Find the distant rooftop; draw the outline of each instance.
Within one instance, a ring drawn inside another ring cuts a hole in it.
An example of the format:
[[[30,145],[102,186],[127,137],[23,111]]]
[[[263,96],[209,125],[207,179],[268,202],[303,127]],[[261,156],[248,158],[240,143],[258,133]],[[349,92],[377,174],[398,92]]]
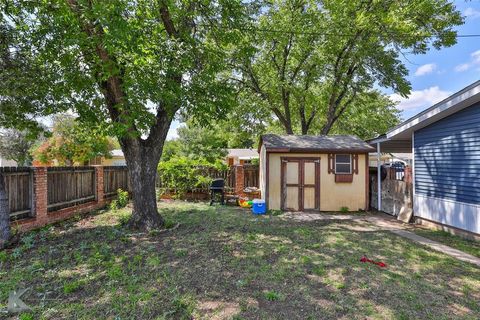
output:
[[[111,150],[111,152],[110,152],[113,157],[123,157],[124,155],[122,150],[120,149],[113,149],[115,150]]]
[[[357,137],[352,135],[286,135],[266,134],[261,137],[261,141],[268,151],[275,151],[298,152],[307,151],[328,152],[345,151],[368,152],[376,151],[369,144]]]
[[[237,157],[242,160],[245,160],[259,158],[259,155],[257,151],[258,150],[245,148],[244,149],[238,148],[240,149],[227,149],[228,153],[227,157]]]

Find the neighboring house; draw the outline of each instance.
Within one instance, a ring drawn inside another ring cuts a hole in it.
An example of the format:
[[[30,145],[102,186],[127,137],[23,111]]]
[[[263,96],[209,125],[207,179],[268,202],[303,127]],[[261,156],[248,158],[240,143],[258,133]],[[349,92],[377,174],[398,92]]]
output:
[[[125,158],[123,153],[121,149],[115,149],[110,151],[111,158],[99,157],[97,157],[89,161],[88,165],[93,165],[114,166],[125,166],[126,164]]]
[[[400,150],[410,149],[413,156],[413,208],[415,217],[422,222],[439,224],[445,227],[455,228],[475,233],[480,235],[480,80],[402,123],[379,138],[371,140],[371,144],[376,146],[382,152],[396,152]],[[381,197],[378,204],[381,209]]]
[[[369,172],[368,153],[374,151],[372,147],[357,137],[345,135],[329,136],[301,136],[289,135],[283,136],[271,134],[261,136],[259,147],[260,159],[260,185],[262,198],[266,200],[268,209],[298,211],[306,210],[325,211],[334,211],[347,210],[352,211],[368,209],[369,189],[368,170]]]
[[[126,164],[125,158],[123,153],[121,149],[115,149],[110,152],[111,154],[111,158],[102,158],[102,160],[101,164],[105,166],[125,166]]]
[[[251,149],[227,149],[228,153],[226,159],[228,166],[239,165],[247,164],[252,162],[252,160],[260,158],[258,153],[257,150]]]
[[[15,167],[17,166],[17,162],[16,162],[12,160],[8,160],[4,158],[3,159],[0,155],[0,167]]]
[[[406,165],[410,165],[411,167],[412,161],[412,154],[410,153],[382,153],[380,159],[380,164],[387,164],[397,162],[401,162],[405,164]],[[377,154],[376,152],[374,153],[370,153],[369,155],[369,159],[370,167],[377,167]]]

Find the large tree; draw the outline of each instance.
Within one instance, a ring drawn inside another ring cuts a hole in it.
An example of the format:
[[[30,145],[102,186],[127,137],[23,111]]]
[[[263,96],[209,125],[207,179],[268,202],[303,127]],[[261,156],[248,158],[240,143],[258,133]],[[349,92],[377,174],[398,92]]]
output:
[[[14,160],[20,166],[27,166],[31,164],[32,157],[30,153],[31,147],[36,143],[36,139],[34,139],[30,133],[24,130],[23,131],[15,129],[7,129],[3,130],[0,130],[0,156],[9,160]]]
[[[334,124],[330,132],[336,134],[353,134],[363,139],[370,139],[379,135],[387,131],[396,125],[400,123],[400,111],[396,108],[397,103],[393,102],[389,97],[384,95],[377,91],[373,91],[366,94],[359,94],[353,103],[345,111]]]
[[[376,86],[389,88],[406,97],[412,88],[406,78],[408,71],[401,58],[404,53],[423,54],[433,47],[437,49],[455,44],[457,35],[453,28],[463,22],[460,12],[448,0],[407,0],[403,1],[393,0],[376,1],[372,0],[272,0],[261,7],[258,17],[251,25],[251,31],[245,34],[238,51],[237,59],[233,63],[237,70],[234,77],[245,88],[252,92],[277,119],[288,134],[297,133],[307,134],[314,128],[316,133],[328,134],[337,122],[354,103],[361,94],[369,95]]]
[[[59,114],[54,117],[52,131],[49,138],[45,141],[37,146],[32,152],[35,160],[45,164],[55,160],[60,165],[66,165],[71,166],[77,163],[83,165],[89,161],[97,157],[110,157],[110,152],[113,148],[113,143],[111,138],[106,136],[100,128],[89,127],[79,122],[74,116],[66,114]]]
[[[244,9],[240,1],[232,0],[223,1],[127,0],[98,1],[88,0],[26,1],[0,0],[3,24],[13,32],[8,49],[3,51],[5,62],[20,58],[28,62],[27,74],[30,79],[35,79],[34,85],[20,90],[15,82],[0,83],[0,113],[6,111],[3,121],[9,124],[29,123],[30,118],[72,109],[84,121],[103,125],[113,134],[117,136],[125,156],[132,187],[133,207],[132,227],[143,229],[159,228],[164,223],[157,209],[155,193],[155,179],[157,166],[170,124],[176,112],[182,109],[194,116],[205,121],[208,117],[224,113],[222,109],[229,106],[229,84],[221,77],[229,43],[235,39],[233,28]],[[12,74],[20,68],[10,63],[9,69]],[[38,75],[28,71],[41,69]],[[35,99],[24,99],[30,95]]]

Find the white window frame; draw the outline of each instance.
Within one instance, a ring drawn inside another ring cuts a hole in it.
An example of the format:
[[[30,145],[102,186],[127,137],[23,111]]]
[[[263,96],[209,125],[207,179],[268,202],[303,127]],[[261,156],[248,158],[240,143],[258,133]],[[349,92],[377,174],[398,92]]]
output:
[[[352,174],[352,155],[350,154],[335,154],[335,174]],[[349,164],[349,172],[342,172],[338,173],[337,170],[337,163],[345,165],[345,164]],[[349,158],[349,162],[337,162],[337,156],[348,156]]]

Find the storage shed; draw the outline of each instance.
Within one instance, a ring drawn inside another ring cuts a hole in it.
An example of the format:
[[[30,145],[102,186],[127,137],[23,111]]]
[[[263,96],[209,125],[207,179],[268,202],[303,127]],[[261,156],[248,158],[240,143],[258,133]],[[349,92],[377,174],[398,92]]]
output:
[[[260,163],[260,186],[262,197],[266,202],[268,209],[295,211],[311,210],[320,211],[338,211],[346,208],[351,211],[368,208],[369,189],[368,166],[368,153],[376,150],[357,137],[348,135],[317,136],[309,135],[300,136],[267,134],[262,136],[259,143]]]

